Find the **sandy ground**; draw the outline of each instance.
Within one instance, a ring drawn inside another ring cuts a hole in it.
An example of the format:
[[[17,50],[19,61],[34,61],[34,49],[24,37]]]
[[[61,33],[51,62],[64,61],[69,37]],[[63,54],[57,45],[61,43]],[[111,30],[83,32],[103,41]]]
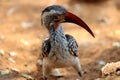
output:
[[[91,28],[95,34],[96,37],[94,38],[86,31],[78,26],[74,24],[61,24],[63,25],[65,29],[65,33],[67,33],[73,35],[77,41],[79,45],[79,56],[84,74],[82,78],[79,78],[79,77],[75,71],[71,68],[66,69],[68,74],[61,78],[50,77],[50,80],[96,80],[101,77],[101,67],[107,63],[110,62],[120,61],[120,8],[119,4],[120,4],[119,0],[110,0],[102,2],[85,2],[82,0],[63,0],[65,1],[59,0],[0,0],[0,80],[27,80],[28,76],[32,76],[34,80],[42,80],[42,67],[37,65],[38,58],[39,59],[41,59],[41,44],[43,39],[48,36],[48,34],[45,28],[41,26],[40,20],[41,16],[41,12],[45,7],[53,4],[57,4],[61,5],[65,7],[71,12],[77,15],[83,19]],[[113,80],[112,78],[108,80]],[[27,77],[25,76],[27,73]]]

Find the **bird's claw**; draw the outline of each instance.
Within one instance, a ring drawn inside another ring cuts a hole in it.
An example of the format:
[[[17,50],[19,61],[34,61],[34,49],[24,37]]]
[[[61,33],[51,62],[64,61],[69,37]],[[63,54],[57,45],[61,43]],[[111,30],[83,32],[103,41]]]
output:
[[[78,72],[79,76],[82,77],[83,75],[82,71]]]

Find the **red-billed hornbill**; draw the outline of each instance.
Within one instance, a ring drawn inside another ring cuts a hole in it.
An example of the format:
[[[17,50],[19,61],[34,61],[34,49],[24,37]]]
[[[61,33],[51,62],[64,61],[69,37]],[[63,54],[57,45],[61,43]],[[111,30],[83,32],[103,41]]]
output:
[[[47,29],[49,32],[49,38],[45,39],[43,42],[42,48],[43,62],[43,76],[44,80],[48,80],[47,79],[50,74],[52,69],[57,68],[61,68],[68,67],[72,66],[78,73],[81,77],[82,75],[81,66],[79,61],[78,54],[78,43],[77,45],[76,41],[73,36],[72,36],[68,34],[64,34],[64,32],[63,28],[60,24],[60,23],[71,22],[69,23],[74,23],[84,28],[85,29],[94,37],[94,35],[90,28],[89,29],[88,25],[75,15],[69,12],[64,8],[58,5],[53,5],[51,6],[50,6],[46,8],[42,11],[41,20],[42,25],[44,25]]]

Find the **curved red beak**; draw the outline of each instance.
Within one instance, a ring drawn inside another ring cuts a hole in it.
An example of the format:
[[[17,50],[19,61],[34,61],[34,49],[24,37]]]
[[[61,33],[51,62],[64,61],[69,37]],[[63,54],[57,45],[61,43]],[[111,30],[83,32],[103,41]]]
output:
[[[95,37],[92,31],[89,27],[85,22],[75,15],[69,12],[66,12],[65,17],[65,22],[69,22],[74,23],[80,26],[86,30],[94,37]]]

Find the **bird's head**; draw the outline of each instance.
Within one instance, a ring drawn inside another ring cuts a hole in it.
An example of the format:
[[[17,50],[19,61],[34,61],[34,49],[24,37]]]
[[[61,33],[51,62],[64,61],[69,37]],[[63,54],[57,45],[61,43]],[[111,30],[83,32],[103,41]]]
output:
[[[42,11],[41,20],[42,25],[46,26],[48,29],[49,30],[52,28],[57,29],[58,25],[61,23],[69,22],[70,23],[74,23],[82,27],[88,31],[93,37],[95,37],[92,31],[85,22],[75,15],[70,12],[67,11],[64,7],[57,5],[51,5],[53,6],[49,6]]]

